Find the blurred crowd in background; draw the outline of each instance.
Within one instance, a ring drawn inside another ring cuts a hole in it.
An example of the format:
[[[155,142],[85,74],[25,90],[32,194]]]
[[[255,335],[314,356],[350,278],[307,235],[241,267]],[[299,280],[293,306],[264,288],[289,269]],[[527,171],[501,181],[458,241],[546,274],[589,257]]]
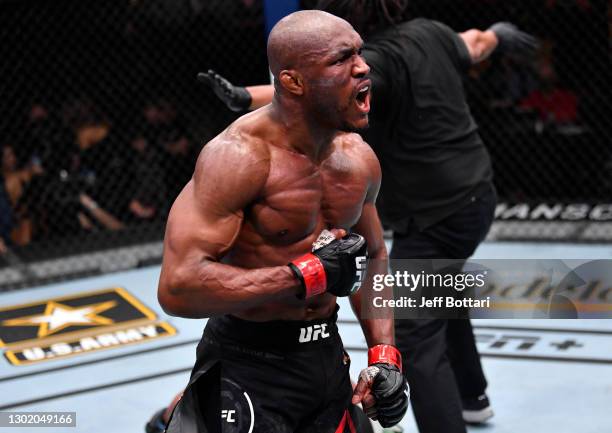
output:
[[[4,179],[2,195],[2,212],[6,219],[3,226],[3,238],[18,245],[24,245],[34,241],[72,235],[101,228],[116,230],[132,225],[163,219],[172,201],[191,176],[198,151],[175,107],[168,101],[161,99],[144,105],[129,128],[121,129],[90,100],[67,100],[56,113],[42,102],[31,105],[19,129],[24,132],[19,138],[4,137],[2,151],[2,175]]]
[[[2,39],[0,143],[3,154],[0,188],[0,250],[76,238],[84,233],[105,231],[122,232],[143,225],[158,227],[153,232],[160,237],[170,205],[190,177],[201,146],[236,118],[205,88],[197,86],[195,73],[212,67],[238,85],[268,83],[263,6],[262,0],[113,0],[101,2],[77,0],[5,0],[0,2],[0,34]],[[511,20],[538,37],[542,44],[536,57],[496,56],[472,69],[465,81],[471,107],[493,158],[500,197],[511,200],[607,201],[612,193],[611,73],[610,62],[612,4],[611,0],[412,0],[406,16],[424,16],[445,22],[459,32],[472,27],[485,28],[497,20]],[[316,1],[303,0],[302,8],[311,8]]]

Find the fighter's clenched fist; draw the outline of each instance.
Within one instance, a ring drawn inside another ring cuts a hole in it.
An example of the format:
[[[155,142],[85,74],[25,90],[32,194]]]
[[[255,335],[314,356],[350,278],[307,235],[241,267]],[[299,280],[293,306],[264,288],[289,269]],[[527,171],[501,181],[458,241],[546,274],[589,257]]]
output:
[[[326,292],[339,296],[348,296],[354,293],[360,288],[361,280],[365,272],[367,255],[367,242],[360,234],[352,233],[339,239],[334,239],[328,242],[324,241],[322,246],[316,248],[317,241],[314,250],[292,261],[289,265],[302,284],[304,291],[299,297],[308,298]],[[332,236],[331,232],[326,232]]]
[[[407,410],[409,403],[409,390],[406,379],[402,373],[401,354],[394,346],[381,344],[370,348],[368,352],[368,362],[369,366],[360,373],[359,381],[354,391],[352,402],[354,404],[362,403],[364,410],[369,417],[378,421],[383,427],[390,427],[400,422]]]

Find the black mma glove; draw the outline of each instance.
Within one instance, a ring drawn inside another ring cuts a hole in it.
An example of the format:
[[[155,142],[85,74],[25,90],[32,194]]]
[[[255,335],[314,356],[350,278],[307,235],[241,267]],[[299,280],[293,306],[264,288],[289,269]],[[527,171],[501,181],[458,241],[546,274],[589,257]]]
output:
[[[399,423],[403,418],[409,406],[409,390],[406,379],[402,373],[401,354],[394,346],[383,344],[370,348],[368,352],[368,361],[369,367],[363,370],[360,375],[360,379],[370,383],[370,390],[376,401],[375,406],[367,411],[368,416],[379,421],[382,427],[390,427]]]
[[[299,297],[308,298],[326,292],[330,293],[336,296],[348,296],[356,292],[361,287],[361,281],[366,269],[367,249],[366,240],[360,235],[352,233],[340,239],[334,239],[320,247],[316,247],[322,236],[334,236],[329,232],[324,231],[316,243],[312,253],[308,253],[292,261],[288,265],[302,284],[304,291]]]
[[[529,34],[521,31],[514,24],[507,22],[499,22],[492,25],[488,30],[489,30],[496,34],[498,41],[497,49],[499,52],[518,51],[535,51],[538,46],[538,42],[536,38]]]
[[[211,87],[214,92],[226,105],[231,110],[237,112],[248,110],[252,101],[252,97],[245,87],[235,86],[226,79],[212,70],[210,68],[206,74],[201,72],[197,74],[197,79]]]

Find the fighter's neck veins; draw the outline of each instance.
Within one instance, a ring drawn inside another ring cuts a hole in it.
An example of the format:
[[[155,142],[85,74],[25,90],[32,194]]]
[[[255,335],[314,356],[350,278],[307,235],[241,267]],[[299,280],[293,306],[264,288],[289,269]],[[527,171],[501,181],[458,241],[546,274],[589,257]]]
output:
[[[271,105],[270,112],[271,118],[280,125],[283,130],[284,141],[291,149],[307,156],[315,163],[321,162],[328,154],[333,140],[338,131],[337,129],[320,125],[320,121],[314,119],[309,116],[301,109],[293,104],[281,101],[282,97],[277,97]]]

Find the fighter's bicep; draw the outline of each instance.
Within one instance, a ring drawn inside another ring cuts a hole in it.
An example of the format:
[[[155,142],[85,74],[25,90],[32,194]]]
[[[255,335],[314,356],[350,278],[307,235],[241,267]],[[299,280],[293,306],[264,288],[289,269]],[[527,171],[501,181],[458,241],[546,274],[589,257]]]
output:
[[[204,150],[198,159],[192,180],[188,183],[175,202],[171,210],[168,221],[167,235],[170,239],[169,243],[177,244],[177,250],[209,259],[218,260],[230,249],[238,235],[243,221],[245,208],[259,196],[267,175],[264,158],[253,155],[246,155],[238,149],[220,149],[217,144],[208,151]]]
[[[242,212],[224,212],[220,210],[223,206],[218,204],[208,207],[199,202],[193,181],[190,181],[177,198],[169,214],[166,230],[166,255],[175,255],[184,260],[192,259],[196,261],[207,259],[217,260],[224,255],[234,242],[242,222]]]

